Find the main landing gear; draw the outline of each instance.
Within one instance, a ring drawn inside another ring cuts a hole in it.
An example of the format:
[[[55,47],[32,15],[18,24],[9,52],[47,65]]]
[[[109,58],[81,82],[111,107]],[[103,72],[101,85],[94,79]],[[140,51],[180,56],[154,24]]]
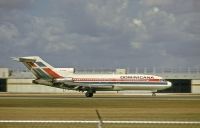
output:
[[[91,92],[87,91],[85,94],[86,97],[93,97],[93,92]]]

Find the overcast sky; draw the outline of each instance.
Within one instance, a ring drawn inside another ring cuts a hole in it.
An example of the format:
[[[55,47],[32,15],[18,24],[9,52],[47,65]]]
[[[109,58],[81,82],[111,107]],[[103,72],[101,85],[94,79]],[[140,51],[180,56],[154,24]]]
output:
[[[45,60],[54,66],[59,67],[96,68],[112,68],[159,67],[200,67],[200,0],[0,0],[0,67],[19,67],[19,64],[11,60],[10,57],[15,56],[40,56]]]

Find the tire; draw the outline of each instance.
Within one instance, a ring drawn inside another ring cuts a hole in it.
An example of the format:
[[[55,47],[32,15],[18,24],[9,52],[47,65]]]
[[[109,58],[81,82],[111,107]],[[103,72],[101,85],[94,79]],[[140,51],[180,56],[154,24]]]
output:
[[[93,97],[93,93],[89,92],[86,92],[85,95],[87,97]]]

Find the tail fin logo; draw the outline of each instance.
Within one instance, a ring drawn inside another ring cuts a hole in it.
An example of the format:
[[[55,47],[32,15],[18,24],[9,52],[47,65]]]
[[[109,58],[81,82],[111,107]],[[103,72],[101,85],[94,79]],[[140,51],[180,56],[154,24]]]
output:
[[[44,68],[42,69],[52,77],[55,78],[62,78],[60,75],[53,71],[49,68]]]
[[[32,62],[27,62],[27,64],[32,70],[33,68],[34,73],[35,71],[37,75],[41,78],[49,79],[54,78],[62,78],[62,76],[61,76],[57,73],[51,69],[49,68],[43,63],[39,61],[34,63]]]
[[[41,62],[35,62],[38,66],[39,67],[48,67],[46,65]]]
[[[37,66],[32,62],[26,62],[28,66],[32,68]]]
[[[44,61],[38,56],[28,56],[26,57],[12,57],[12,59],[23,63],[39,80],[39,78],[42,79],[47,79],[62,78],[62,77],[59,72],[55,71],[53,67]]]

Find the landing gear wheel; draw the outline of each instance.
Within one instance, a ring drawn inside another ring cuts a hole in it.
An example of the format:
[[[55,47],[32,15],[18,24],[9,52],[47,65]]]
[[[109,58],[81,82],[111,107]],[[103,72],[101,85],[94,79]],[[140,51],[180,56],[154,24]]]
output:
[[[85,95],[87,97],[93,97],[93,93],[89,92],[86,92]]]
[[[156,96],[156,92],[152,92],[152,96]]]

